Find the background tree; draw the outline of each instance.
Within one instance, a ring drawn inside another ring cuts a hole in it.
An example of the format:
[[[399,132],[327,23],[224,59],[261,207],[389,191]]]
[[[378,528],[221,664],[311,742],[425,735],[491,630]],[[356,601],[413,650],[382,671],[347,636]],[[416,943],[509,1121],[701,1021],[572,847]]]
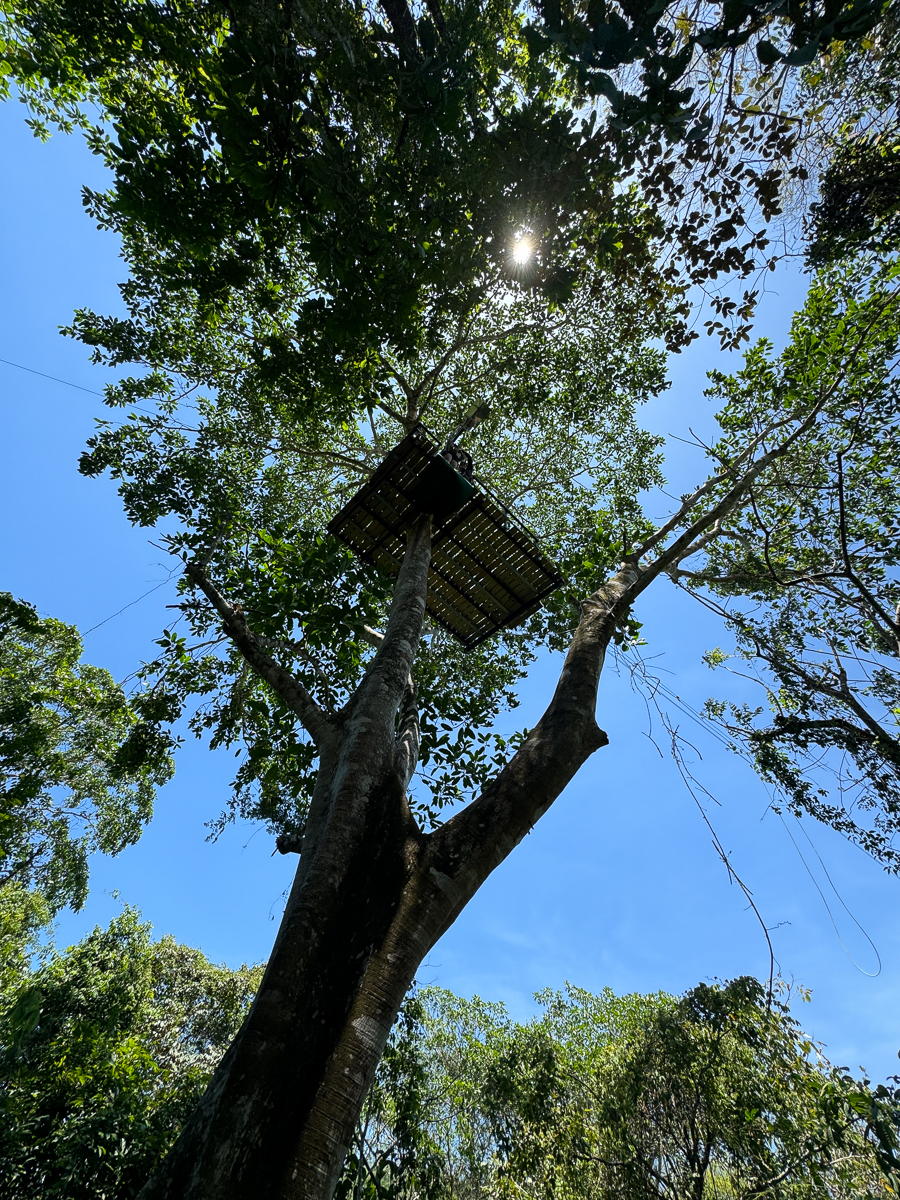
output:
[[[20,927],[19,946],[26,952],[14,979],[4,978],[0,1031],[0,1195],[8,1200],[37,1195],[65,1200],[123,1199],[135,1195],[150,1169],[175,1136],[203,1090],[214,1067],[243,1018],[262,971],[244,966],[235,972],[209,963],[201,953],[166,938],[154,943],[134,912],[127,910],[104,931],[99,928],[65,953],[47,952],[37,970],[28,970],[29,940]]]
[[[797,69],[777,46],[729,51],[710,64],[708,83],[714,107],[720,105],[716,124],[726,138],[746,146],[741,125],[759,118],[763,112],[784,122],[791,131],[766,165],[769,180],[776,182],[780,210],[769,214],[766,254],[771,269],[780,258],[804,255],[816,269],[868,248],[884,253],[896,246],[896,178],[898,38],[898,6],[894,3],[885,4],[879,25],[859,37],[832,42]]]
[[[579,988],[538,994],[545,1013],[524,1025],[511,1021],[501,1005],[465,1000],[438,989],[426,989],[408,1000],[381,1062],[338,1193],[342,1197],[461,1200],[471,1196],[589,1197],[746,1197],[773,1194],[785,1197],[881,1196],[897,1170],[897,1099],[892,1088],[855,1079],[830,1063],[790,1016],[786,1002],[768,1003],[765,991],[754,979],[743,978],[725,984],[701,985],[682,996],[591,994]]]
[[[900,203],[900,172],[898,154],[900,138],[900,115],[895,84],[900,64],[900,24],[896,5],[889,5],[880,28],[859,43],[844,45],[807,73],[806,89],[811,110],[821,109],[818,134],[812,141],[826,163],[820,179],[820,192],[808,222],[810,261],[818,267],[865,250],[888,253],[896,249],[898,232],[897,210]]]
[[[721,721],[764,779],[773,784],[795,813],[809,812],[852,838],[895,872],[900,864],[894,842],[900,810],[900,766],[898,666],[900,640],[897,520],[900,482],[897,333],[892,314],[898,277],[896,264],[866,258],[826,276],[795,323],[791,344],[777,359],[763,342],[747,354],[743,371],[729,378],[713,372],[711,394],[722,397],[724,437],[710,452],[725,465],[753,428],[762,431],[773,413],[793,405],[800,389],[826,388],[848,331],[847,316],[854,310],[869,326],[865,344],[853,350],[853,369],[829,402],[833,417],[781,459],[775,468],[751,487],[748,502],[722,532],[699,571],[686,564],[671,571],[674,580],[691,589],[704,588],[703,601],[723,616],[738,640],[735,668],[759,682],[763,705],[709,702],[707,714]],[[871,309],[868,291],[874,278],[891,290]],[[710,666],[723,666],[728,656],[718,650],[707,656]]]
[[[158,733],[158,727],[139,721],[126,696],[105,670],[81,662],[82,644],[76,628],[50,618],[39,618],[33,607],[0,592],[0,891],[12,883],[39,891],[52,912],[67,904],[80,909],[87,893],[88,855],[97,850],[113,855],[136,840],[151,814],[154,791],[172,775],[169,738]]]

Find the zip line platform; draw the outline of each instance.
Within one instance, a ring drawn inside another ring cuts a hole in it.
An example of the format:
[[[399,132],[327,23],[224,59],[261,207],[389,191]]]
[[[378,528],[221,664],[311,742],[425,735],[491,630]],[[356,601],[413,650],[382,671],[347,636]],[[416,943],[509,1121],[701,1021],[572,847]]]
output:
[[[358,556],[384,572],[397,576],[405,553],[407,529],[422,512],[431,512],[435,517],[426,611],[466,648],[472,648],[501,629],[519,624],[540,607],[541,602],[561,585],[564,580],[528,529],[472,472],[469,457],[452,445],[442,453],[420,423],[389,453],[370,478],[330,522],[327,531],[347,544]]]

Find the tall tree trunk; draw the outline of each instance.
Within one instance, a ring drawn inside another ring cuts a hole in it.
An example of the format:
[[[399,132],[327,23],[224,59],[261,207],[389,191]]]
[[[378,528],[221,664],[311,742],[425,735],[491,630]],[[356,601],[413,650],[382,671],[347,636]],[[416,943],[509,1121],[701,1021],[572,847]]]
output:
[[[366,819],[345,839],[326,831],[311,867],[300,868],[264,978],[249,1016],[226,1055],[191,1121],[156,1177],[142,1192],[143,1197],[264,1198],[330,1197],[358,1114],[358,1097],[365,1095],[393,1019],[418,965],[408,934],[410,881],[414,877],[422,839],[393,780],[388,779],[370,795]]]
[[[535,729],[485,792],[438,830],[424,835],[410,812],[405,795],[413,758],[401,714],[421,628],[430,548],[430,521],[425,520],[412,531],[383,642],[361,686],[338,718],[317,724],[320,770],[297,875],[263,981],[247,1019],[176,1145],[140,1194],[140,1200],[330,1200],[360,1111],[393,1022],[418,966],[488,876],[550,806],[590,754],[607,740],[593,717],[605,649],[640,572],[631,565],[587,602],[552,701]],[[226,627],[249,661],[285,695],[287,687],[235,614],[198,572],[196,578],[226,616]]]

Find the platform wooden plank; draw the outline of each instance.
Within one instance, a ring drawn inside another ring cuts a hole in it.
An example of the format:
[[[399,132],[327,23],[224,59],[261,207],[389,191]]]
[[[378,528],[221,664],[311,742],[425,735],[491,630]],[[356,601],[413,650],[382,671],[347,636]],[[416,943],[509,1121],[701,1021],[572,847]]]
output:
[[[464,506],[435,525],[426,607],[431,617],[469,649],[496,632],[527,619],[563,581],[552,561],[542,552],[535,538],[481,481],[476,479],[476,492]],[[368,481],[328,524],[328,531],[346,543],[359,556],[380,569],[396,575],[405,550],[406,532],[419,513],[410,497],[419,478],[439,448],[420,424],[389,453]]]

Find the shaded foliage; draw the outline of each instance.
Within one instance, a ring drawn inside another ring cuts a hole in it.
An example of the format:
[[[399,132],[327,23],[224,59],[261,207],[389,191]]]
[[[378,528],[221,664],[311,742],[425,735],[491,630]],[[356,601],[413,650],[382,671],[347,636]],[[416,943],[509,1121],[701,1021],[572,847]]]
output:
[[[900,111],[897,82],[900,71],[900,8],[895,2],[886,5],[880,27],[859,41],[838,47],[804,73],[808,112],[822,128],[810,140],[823,160],[818,181],[819,195],[807,217],[808,261],[817,268],[864,251],[889,252],[897,247],[897,207],[900,202],[900,176],[897,145],[900,140]]]
[[[382,345],[408,353],[477,305],[483,288],[498,282],[536,292],[552,305],[566,301],[588,267],[616,285],[642,277],[663,298],[685,282],[706,283],[725,272],[745,277],[760,265],[767,222],[777,211],[795,135],[789,116],[770,108],[733,103],[735,57],[754,63],[762,94],[837,43],[853,44],[879,24],[883,6],[875,0],[832,0],[825,5],[737,0],[680,11],[674,4],[511,4],[498,0],[383,4],[153,4],[116,0],[5,0],[2,51],[6,71],[38,114],[34,124],[83,125],[116,179],[108,193],[85,195],[90,214],[122,235],[126,257],[138,278],[152,257],[154,283],[167,294],[194,293],[207,320],[216,325],[234,293],[253,293],[262,307],[284,319],[253,347],[256,387],[281,386],[301,416],[359,404],[346,373],[367,381],[373,349]],[[513,235],[524,229],[537,244],[525,273],[512,262]],[[656,271],[650,247],[660,241],[674,252],[669,270]],[[689,339],[684,306],[668,332],[673,345]],[[303,288],[294,287],[286,250],[302,265]],[[756,293],[746,293],[737,317],[744,330]]]
[[[814,238],[809,251],[810,262],[817,266],[862,250],[886,252],[896,248],[900,205],[900,146],[883,134],[873,138],[860,135],[839,144],[822,179],[822,199],[814,208]]]

